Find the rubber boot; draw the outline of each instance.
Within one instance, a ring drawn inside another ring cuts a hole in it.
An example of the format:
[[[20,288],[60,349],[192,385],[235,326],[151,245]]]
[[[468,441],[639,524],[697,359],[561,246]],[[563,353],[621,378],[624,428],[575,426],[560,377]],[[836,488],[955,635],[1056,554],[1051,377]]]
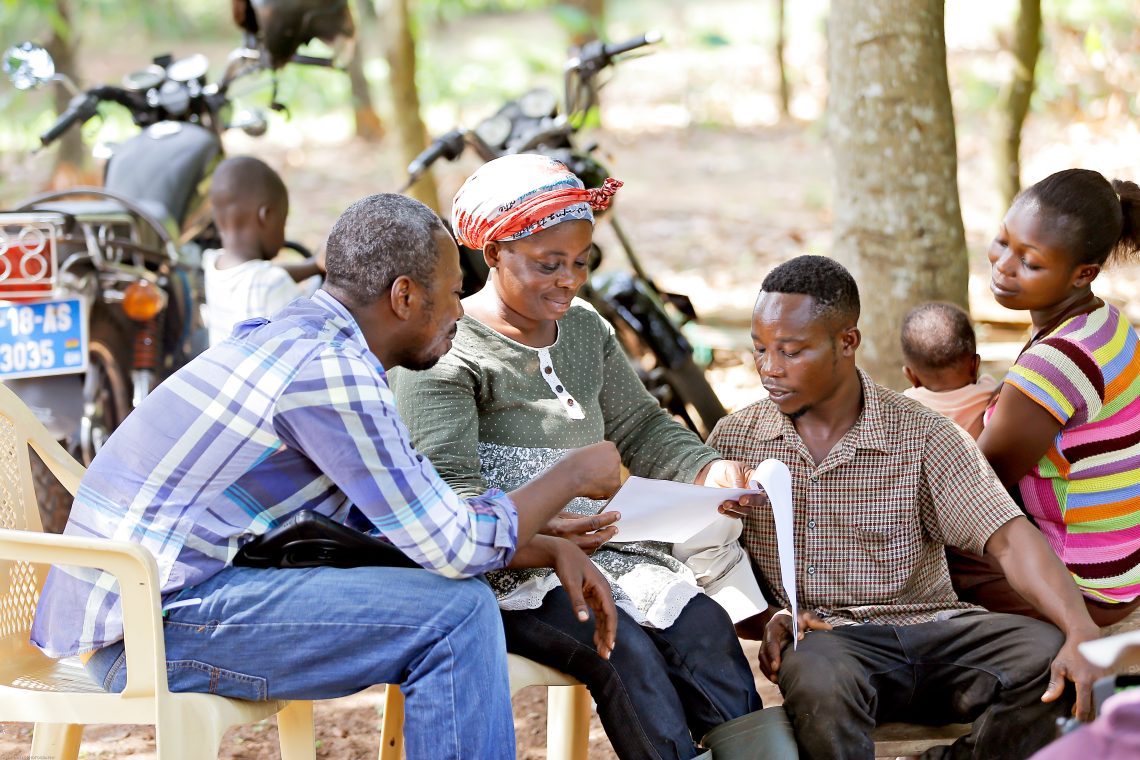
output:
[[[708,732],[701,741],[701,746],[711,751],[713,760],[752,760],[756,758],[767,760],[798,760],[798,752],[791,724],[782,706],[777,706],[756,711],[726,722]]]

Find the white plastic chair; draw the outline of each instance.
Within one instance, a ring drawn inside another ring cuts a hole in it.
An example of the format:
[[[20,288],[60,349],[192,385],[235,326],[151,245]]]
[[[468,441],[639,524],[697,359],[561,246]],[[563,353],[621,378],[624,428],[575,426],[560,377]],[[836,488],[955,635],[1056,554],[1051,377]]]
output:
[[[0,721],[35,722],[31,757],[76,760],[84,724],[155,724],[159,760],[216,759],[224,730],[233,725],[254,722],[277,714],[282,760],[313,760],[315,756],[311,702],[251,702],[198,693],[173,693],[168,690],[157,565],[151,553],[133,543],[43,534],[30,467],[29,445],[73,495],[85,470],[60,446],[12,391],[0,384]],[[107,694],[90,678],[77,658],[49,659],[29,642],[30,627],[49,564],[102,568],[116,576],[122,597],[128,670],[127,686],[121,694]]]
[[[585,686],[566,674],[517,655],[508,655],[510,686],[512,696],[525,686],[544,685],[548,687],[547,725],[547,760],[587,760],[589,723],[591,711],[591,699]],[[404,699],[397,685],[389,684],[386,688],[386,700],[383,718],[379,760],[401,760],[403,753]]]

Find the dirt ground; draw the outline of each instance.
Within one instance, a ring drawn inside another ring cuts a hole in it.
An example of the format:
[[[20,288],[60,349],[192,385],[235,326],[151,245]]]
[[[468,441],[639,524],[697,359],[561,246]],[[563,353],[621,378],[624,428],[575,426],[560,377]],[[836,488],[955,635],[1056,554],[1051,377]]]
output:
[[[315,703],[316,755],[323,760],[365,760],[378,754],[384,699],[383,688],[377,687],[346,698]],[[155,757],[153,727],[107,726],[90,726],[85,733],[80,757],[86,759],[127,757],[150,760]],[[518,693],[513,701],[519,760],[542,760],[546,759],[546,690],[541,687],[529,687]],[[280,757],[275,719],[232,729],[227,733],[219,758],[223,760],[276,760]],[[31,726],[24,724],[0,723],[0,760],[21,760],[29,755]],[[617,760],[595,713],[591,718],[589,760]],[[746,641],[745,650],[753,666],[758,688],[766,706],[781,704],[779,692],[756,671],[756,644]]]

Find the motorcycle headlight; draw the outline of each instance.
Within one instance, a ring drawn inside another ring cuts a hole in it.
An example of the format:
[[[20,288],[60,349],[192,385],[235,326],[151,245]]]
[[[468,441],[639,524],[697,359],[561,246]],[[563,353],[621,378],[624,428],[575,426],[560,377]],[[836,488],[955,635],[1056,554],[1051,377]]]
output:
[[[552,91],[542,88],[538,88],[529,91],[520,97],[518,101],[520,110],[524,116],[534,119],[540,119],[554,114],[558,105],[557,97]]]
[[[506,142],[510,135],[512,127],[510,119],[504,115],[498,114],[487,119],[480,123],[475,129],[477,136],[490,147],[501,148]]]

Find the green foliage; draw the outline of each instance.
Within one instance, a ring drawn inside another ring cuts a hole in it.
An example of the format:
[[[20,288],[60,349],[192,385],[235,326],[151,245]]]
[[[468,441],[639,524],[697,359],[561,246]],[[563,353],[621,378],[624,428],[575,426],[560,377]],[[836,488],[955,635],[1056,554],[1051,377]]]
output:
[[[1037,92],[1034,102],[1037,108],[1047,107],[1095,118],[1106,114],[1110,107],[1123,107],[1135,115],[1140,115],[1140,101],[1134,96],[1140,89],[1140,50],[1136,43],[1136,3],[1132,0],[1043,0],[1042,9],[1045,27],[1045,42],[1037,70]]]
[[[504,13],[541,9],[551,6],[551,0],[419,0],[414,5],[414,12],[422,19],[428,19],[446,23],[458,20],[465,16],[484,13]]]
[[[590,15],[581,8],[564,4],[557,4],[552,9],[552,15],[559,24],[570,36],[575,37],[579,36],[584,37],[589,35],[593,32],[594,22]]]
[[[697,40],[702,46],[709,47],[722,47],[730,44],[730,40],[718,31],[706,31],[697,35]]]

